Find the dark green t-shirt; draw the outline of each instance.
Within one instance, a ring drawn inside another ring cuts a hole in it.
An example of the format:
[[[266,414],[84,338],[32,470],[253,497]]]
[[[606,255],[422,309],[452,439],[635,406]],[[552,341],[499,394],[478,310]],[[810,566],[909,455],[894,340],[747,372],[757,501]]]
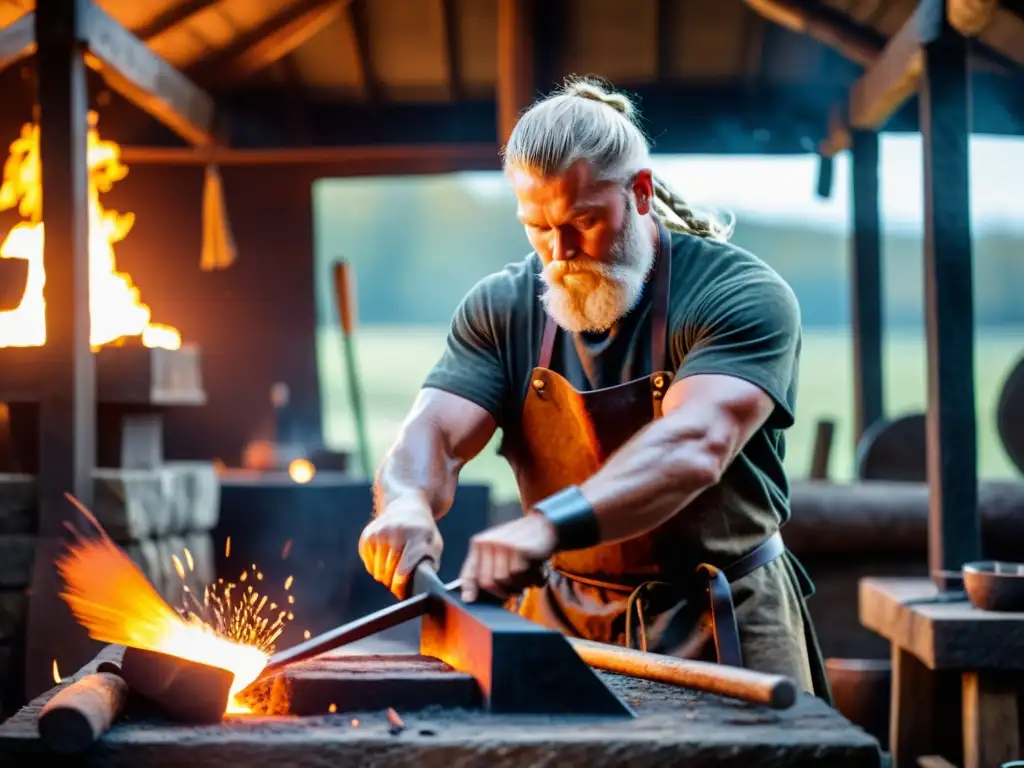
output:
[[[777,405],[766,425],[755,434],[715,487],[708,490],[681,513],[693,524],[692,556],[719,559],[746,553],[789,518],[789,487],[783,468],[785,443],[783,431],[793,424],[801,334],[799,305],[789,285],[764,262],[737,246],[673,232],[667,364],[677,379],[698,374],[728,374],[758,385]],[[524,259],[482,279],[463,300],[455,314],[444,353],[423,384],[468,399],[490,412],[506,435],[515,433],[534,366],[538,360],[546,315],[540,301],[542,263],[533,252]],[[651,373],[651,292],[649,283],[636,307],[605,338],[595,339],[559,331],[550,367],[582,391],[614,385]]]

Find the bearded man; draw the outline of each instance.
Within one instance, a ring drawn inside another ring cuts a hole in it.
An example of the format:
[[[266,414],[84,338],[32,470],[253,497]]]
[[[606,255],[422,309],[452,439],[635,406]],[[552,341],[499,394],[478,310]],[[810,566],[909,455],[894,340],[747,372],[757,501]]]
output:
[[[582,78],[532,106],[521,116],[504,150],[504,169],[517,198],[517,211],[534,253],[477,283],[457,309],[442,357],[429,375],[377,477],[376,515],[360,539],[360,554],[371,575],[401,596],[415,567],[424,560],[439,562],[443,544],[435,522],[451,505],[460,470],[503,429],[502,453],[513,466],[526,515],[475,535],[462,570],[464,600],[475,600],[482,590],[497,595],[526,618],[576,637],[788,675],[827,700],[831,698],[805,600],[814,590],[802,568],[784,547],[779,530],[789,516],[789,484],[783,468],[784,430],[793,424],[801,334],[799,306],[789,286],[765,262],[726,242],[728,232],[709,219],[700,219],[652,173],[649,148],[628,98]]]

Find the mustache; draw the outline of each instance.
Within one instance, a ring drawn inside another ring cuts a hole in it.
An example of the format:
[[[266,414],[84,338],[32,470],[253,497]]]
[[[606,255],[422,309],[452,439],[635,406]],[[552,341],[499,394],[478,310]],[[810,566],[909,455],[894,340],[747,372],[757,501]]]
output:
[[[615,265],[607,264],[584,257],[578,257],[573,259],[562,261],[553,261],[546,265],[543,271],[543,276],[546,281],[560,281],[569,275],[578,274],[591,274],[604,278],[613,279],[621,272]]]

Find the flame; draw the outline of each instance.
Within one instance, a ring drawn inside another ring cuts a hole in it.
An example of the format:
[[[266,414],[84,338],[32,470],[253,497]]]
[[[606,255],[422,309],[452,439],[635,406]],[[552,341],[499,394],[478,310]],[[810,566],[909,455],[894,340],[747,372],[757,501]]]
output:
[[[295,459],[289,464],[288,473],[292,481],[298,484],[304,484],[310,482],[313,478],[316,472],[314,464],[306,459]]]
[[[59,672],[58,664],[55,658],[52,663],[52,676],[54,683],[58,685],[62,683],[62,678]]]
[[[141,302],[139,290],[128,275],[117,271],[113,246],[127,235],[134,223],[134,214],[105,210],[99,200],[99,192],[106,192],[129,171],[120,161],[120,147],[114,142],[99,139],[96,113],[90,112],[87,138],[90,314],[91,320],[90,341],[93,349],[126,337],[140,337],[144,346],[176,349],[181,346],[180,332],[169,326],[152,323],[150,308]],[[26,123],[19,138],[10,145],[10,154],[3,168],[3,180],[0,186],[0,211],[15,207],[27,221],[16,224],[0,245],[0,258],[21,258],[29,261],[27,288],[20,305],[14,310],[0,313],[0,347],[30,347],[43,345],[46,340],[44,286],[46,277],[43,259],[44,224],[42,218],[41,164],[39,150],[39,126]]]
[[[61,596],[70,607],[76,619],[94,640],[163,653],[230,671],[235,677],[230,691],[228,713],[241,713],[250,711],[235,699],[236,695],[257,678],[272,652],[273,642],[282,631],[285,611],[272,623],[260,615],[268,600],[249,589],[232,599],[233,583],[217,590],[207,586],[201,605],[189,588],[184,588],[186,599],[192,601],[199,614],[189,608],[179,613],[164,601],[137,566],[109,537],[88,510],[69,497],[100,535],[88,538],[76,532],[75,541],[56,564],[66,587]],[[214,617],[214,621],[204,620],[200,614]]]

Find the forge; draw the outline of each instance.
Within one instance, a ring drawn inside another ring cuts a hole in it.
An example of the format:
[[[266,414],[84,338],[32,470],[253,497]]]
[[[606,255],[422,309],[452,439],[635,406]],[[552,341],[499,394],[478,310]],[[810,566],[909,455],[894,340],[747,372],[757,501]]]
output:
[[[117,267],[116,245],[130,235],[135,214],[107,209],[100,198],[129,173],[120,158],[120,145],[100,137],[97,114],[90,113],[86,122],[86,195],[82,201],[88,221],[86,244],[88,361],[95,374],[82,416],[66,423],[63,403],[75,403],[82,395],[81,382],[70,381],[60,372],[63,328],[48,303],[58,304],[61,295],[48,287],[62,276],[48,274],[43,256],[49,218],[43,216],[43,141],[40,123],[27,123],[10,146],[0,187],[0,209],[16,209],[21,220],[0,240],[0,260],[27,264],[25,287],[16,306],[0,313],[0,598],[0,646],[15,650],[4,655],[4,667],[26,670],[26,696],[44,690],[51,666],[77,667],[96,652],[61,612],[52,575],[41,565],[54,560],[62,520],[70,508],[59,500],[66,491],[87,499],[104,524],[156,584],[170,591],[178,585],[166,573],[172,554],[191,549],[203,574],[213,577],[212,531],[219,511],[219,485],[212,462],[179,463],[164,461],[162,418],[169,408],[202,406],[206,401],[199,347],[183,341],[176,327],[156,322],[131,276]],[[88,481],[83,492],[79,476],[69,483],[67,471],[72,468]],[[66,454],[84,450],[83,462],[71,462]]]

